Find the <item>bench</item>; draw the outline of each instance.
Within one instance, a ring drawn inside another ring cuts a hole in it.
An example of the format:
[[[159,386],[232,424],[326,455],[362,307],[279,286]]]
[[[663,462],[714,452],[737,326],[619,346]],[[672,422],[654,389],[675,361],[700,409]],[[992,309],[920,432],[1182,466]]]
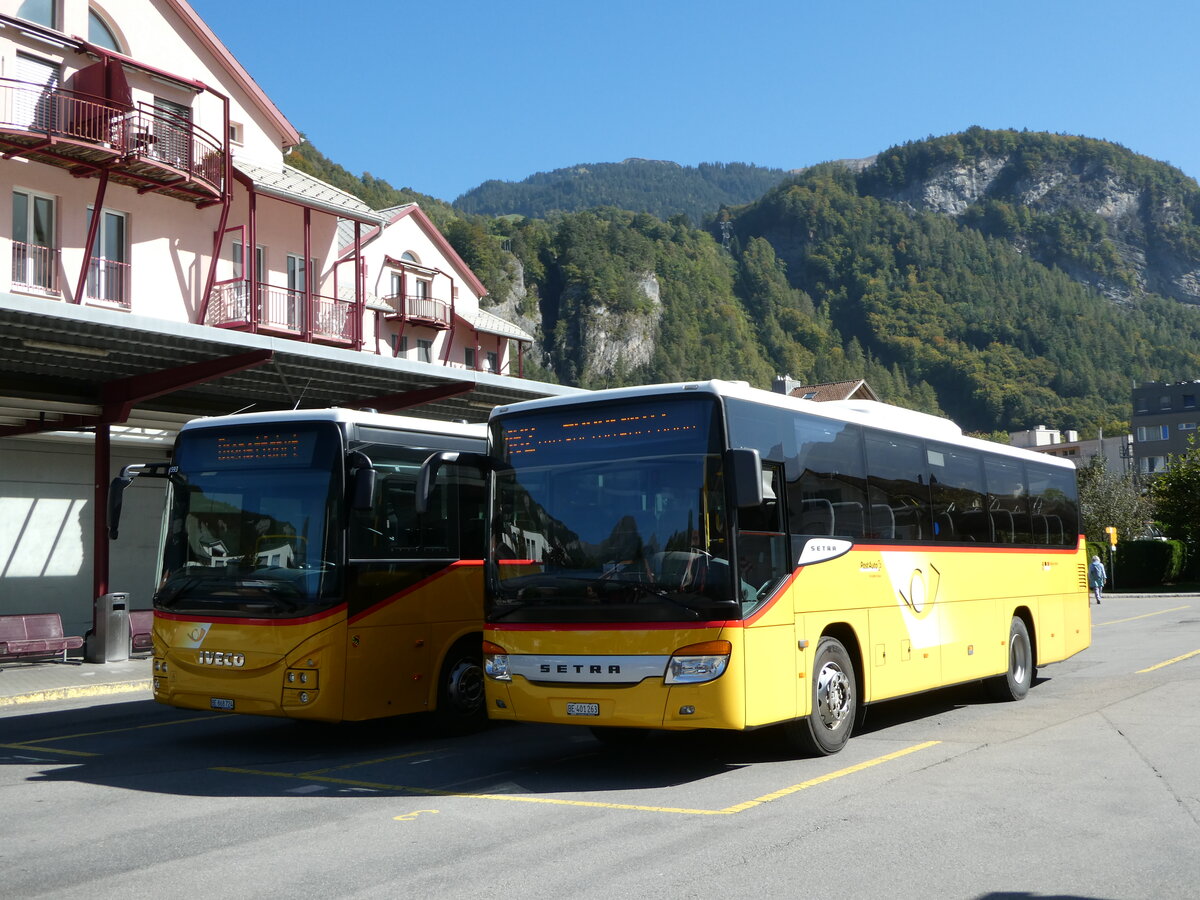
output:
[[[7,661],[59,657],[66,663],[68,651],[83,647],[83,636],[65,636],[59,613],[39,613],[32,614],[0,615],[0,661]]]
[[[153,610],[130,610],[129,615],[131,638],[130,651],[134,654],[139,653],[152,652],[153,648],[152,634],[153,616]]]

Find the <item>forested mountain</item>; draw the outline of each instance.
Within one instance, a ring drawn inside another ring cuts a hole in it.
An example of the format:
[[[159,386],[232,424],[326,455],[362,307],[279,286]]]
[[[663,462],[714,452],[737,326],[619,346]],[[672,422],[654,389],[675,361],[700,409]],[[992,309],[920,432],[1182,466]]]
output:
[[[813,382],[865,377],[887,401],[949,415],[969,430],[986,432],[1046,426],[1113,433],[1128,429],[1130,388],[1135,381],[1200,378],[1200,186],[1176,169],[1103,141],[1056,135],[972,129],[965,133],[893,147],[864,167],[827,163],[788,177],[748,204],[715,208],[699,230],[686,220],[606,207],[538,217],[469,215],[438,208],[446,235],[489,288],[493,310],[538,336],[533,375],[588,387],[715,377],[741,379],[766,388],[776,374]]]
[[[519,182],[488,181],[460,196],[453,205],[464,213],[497,216],[513,214],[536,218],[605,206],[652,214],[664,220],[681,213],[697,224],[721,206],[750,202],[787,177],[787,171],[740,163],[704,163],[694,167],[665,161],[628,159],[620,163],[596,163],[537,173]]]

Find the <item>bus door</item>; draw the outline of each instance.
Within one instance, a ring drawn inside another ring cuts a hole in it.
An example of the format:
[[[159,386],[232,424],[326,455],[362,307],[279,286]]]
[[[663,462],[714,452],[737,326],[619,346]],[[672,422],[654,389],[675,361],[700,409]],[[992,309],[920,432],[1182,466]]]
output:
[[[790,590],[777,597],[791,572],[789,544],[784,524],[782,469],[767,463],[762,470],[763,498],[762,505],[737,509],[737,576],[735,583],[746,624],[744,631],[744,657],[746,696],[746,725],[750,726],[793,718],[802,701],[798,693],[796,632]]]
[[[460,551],[460,519],[454,469],[440,472],[428,512],[417,514],[414,501],[418,470],[431,450],[377,445],[370,447],[370,458],[378,479],[371,510],[354,510],[349,535],[349,556],[346,719],[425,711],[436,686],[436,667],[440,660],[442,621],[477,623],[482,615],[480,588],[470,591],[453,583]],[[478,566],[472,572],[479,579]]]

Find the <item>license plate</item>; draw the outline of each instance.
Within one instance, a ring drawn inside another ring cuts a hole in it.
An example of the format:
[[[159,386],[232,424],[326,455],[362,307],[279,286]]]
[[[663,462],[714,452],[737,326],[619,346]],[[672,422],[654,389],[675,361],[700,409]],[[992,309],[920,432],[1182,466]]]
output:
[[[566,711],[568,716],[599,716],[599,703],[568,702],[566,705]]]
[[[210,708],[217,710],[233,711],[235,707],[235,703],[233,699],[215,698],[210,698]]]

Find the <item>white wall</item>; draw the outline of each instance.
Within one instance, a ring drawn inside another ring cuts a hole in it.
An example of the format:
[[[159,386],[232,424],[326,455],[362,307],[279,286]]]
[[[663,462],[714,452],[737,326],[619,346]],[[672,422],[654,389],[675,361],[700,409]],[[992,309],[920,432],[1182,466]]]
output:
[[[92,443],[23,437],[0,439],[0,614],[59,611],[67,633],[82,635],[92,626],[93,468]],[[150,608],[154,586],[157,551],[163,508],[165,481],[157,479],[136,480],[125,496],[120,540],[110,545],[110,591],[129,591],[131,608]],[[112,476],[125,464],[166,459],[163,449],[113,444]]]

